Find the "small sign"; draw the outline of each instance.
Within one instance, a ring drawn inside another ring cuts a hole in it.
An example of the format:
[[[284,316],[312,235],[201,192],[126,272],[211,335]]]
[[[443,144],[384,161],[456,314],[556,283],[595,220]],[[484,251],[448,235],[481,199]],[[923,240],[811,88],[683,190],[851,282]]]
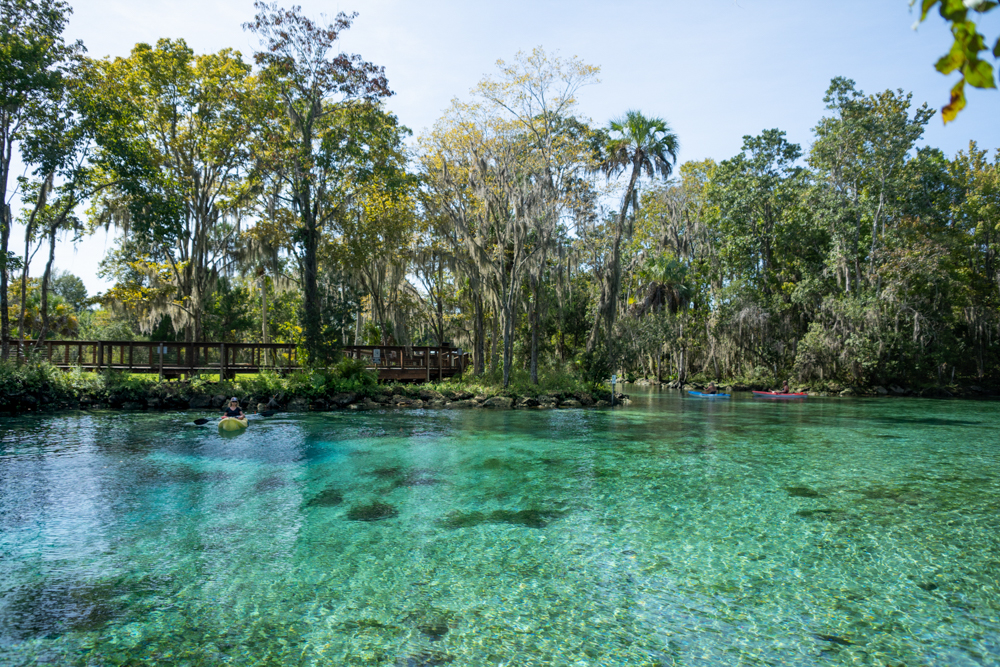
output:
[[[614,384],[616,383],[617,379],[617,378],[616,374],[612,374],[611,379],[611,383]]]
[[[373,360],[374,364],[378,365],[380,362],[380,349],[374,349],[373,354]]]

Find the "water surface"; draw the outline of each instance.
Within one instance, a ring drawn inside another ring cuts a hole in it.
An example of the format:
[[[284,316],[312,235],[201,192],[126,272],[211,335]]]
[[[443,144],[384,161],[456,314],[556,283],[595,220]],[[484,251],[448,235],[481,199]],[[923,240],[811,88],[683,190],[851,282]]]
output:
[[[995,403],[907,399],[774,401],[745,399],[707,401],[665,391],[639,395],[631,407],[612,410],[518,411],[400,411],[287,415],[253,421],[247,432],[233,436],[190,424],[197,414],[77,413],[55,416],[0,417],[0,665],[497,665],[1000,665],[1000,452]]]

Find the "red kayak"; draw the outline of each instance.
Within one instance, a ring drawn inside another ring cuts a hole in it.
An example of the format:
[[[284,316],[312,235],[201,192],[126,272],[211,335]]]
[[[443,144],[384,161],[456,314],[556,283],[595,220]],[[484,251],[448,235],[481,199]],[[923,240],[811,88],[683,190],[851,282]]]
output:
[[[751,392],[756,396],[771,398],[807,398],[809,394],[804,392],[800,393],[784,393],[778,392],[756,391]]]

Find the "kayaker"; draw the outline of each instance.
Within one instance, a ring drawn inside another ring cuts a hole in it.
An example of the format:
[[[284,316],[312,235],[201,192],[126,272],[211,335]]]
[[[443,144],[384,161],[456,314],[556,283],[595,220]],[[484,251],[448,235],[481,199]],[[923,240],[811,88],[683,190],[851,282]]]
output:
[[[224,411],[223,418],[229,417],[239,419],[245,418],[237,398],[233,397],[230,401],[229,406]]]
[[[791,393],[790,390],[788,382],[787,383],[787,379],[783,384],[781,391],[778,393],[786,394]]]
[[[714,382],[710,381],[707,387],[703,393],[708,394],[717,394],[718,392],[717,388]]]

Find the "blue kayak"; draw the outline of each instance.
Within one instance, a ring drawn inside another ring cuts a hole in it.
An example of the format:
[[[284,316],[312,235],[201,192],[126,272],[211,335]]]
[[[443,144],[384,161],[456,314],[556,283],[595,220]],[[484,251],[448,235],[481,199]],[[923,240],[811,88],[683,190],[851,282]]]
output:
[[[722,393],[710,394],[694,391],[688,391],[688,393],[694,396],[705,398],[729,398],[731,395]]]

